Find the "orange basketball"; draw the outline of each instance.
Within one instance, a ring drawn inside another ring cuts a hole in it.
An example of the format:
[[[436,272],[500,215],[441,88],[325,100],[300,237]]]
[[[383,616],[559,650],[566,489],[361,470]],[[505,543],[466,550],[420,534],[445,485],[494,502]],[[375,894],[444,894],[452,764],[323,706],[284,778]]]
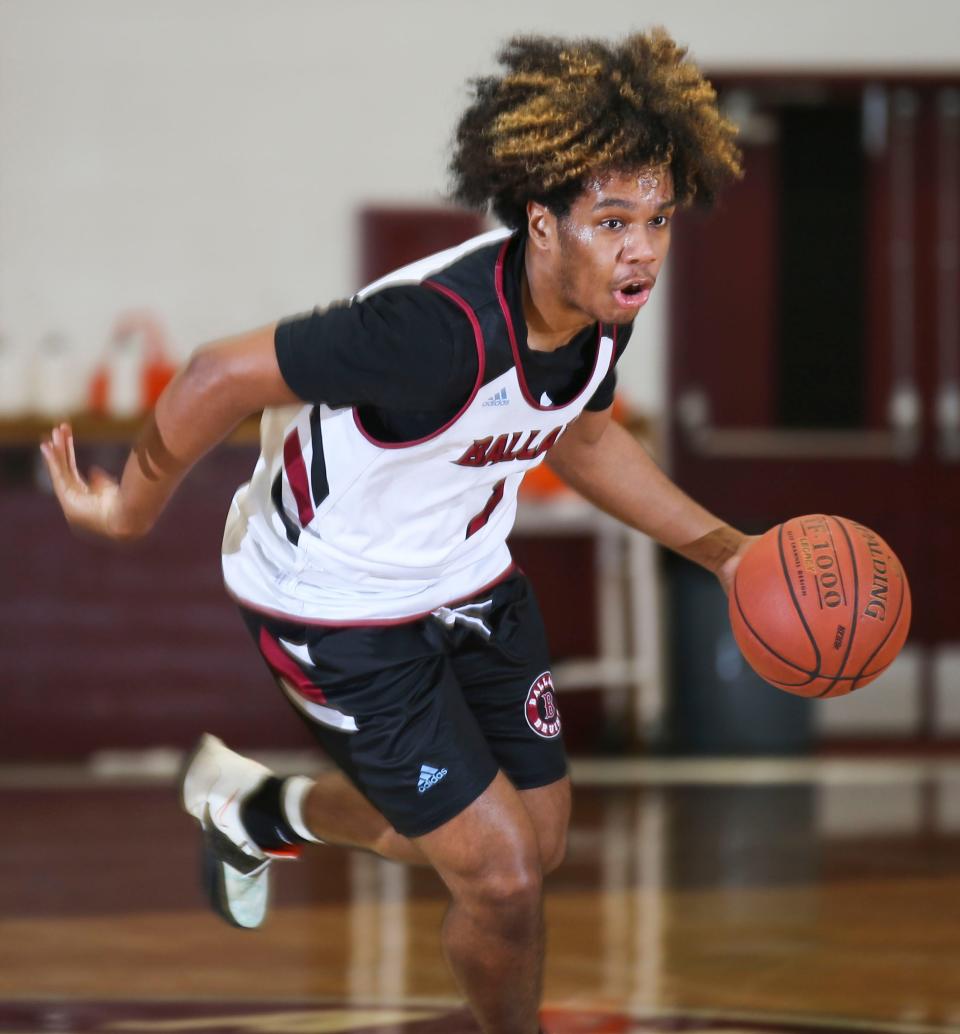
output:
[[[746,660],[761,677],[779,688],[802,696],[823,698],[844,695],[872,681],[890,665],[906,641],[911,617],[911,599],[907,578],[896,555],[874,531],[852,520],[834,516],[808,515],[791,519],[767,531],[746,553],[737,570],[728,604],[734,636]]]

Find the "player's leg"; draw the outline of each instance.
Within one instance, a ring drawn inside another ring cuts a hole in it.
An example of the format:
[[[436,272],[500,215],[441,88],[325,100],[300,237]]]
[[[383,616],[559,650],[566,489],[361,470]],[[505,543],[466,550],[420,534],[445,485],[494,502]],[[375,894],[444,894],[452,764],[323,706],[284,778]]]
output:
[[[538,1028],[537,1013],[541,994],[544,943],[540,843],[528,807],[533,803],[538,815],[551,808],[564,813],[570,797],[561,790],[566,781],[519,794],[502,773],[472,804],[434,831],[413,839],[402,836],[352,787],[322,776],[317,785],[317,802],[325,801],[326,812],[319,808],[315,828],[341,841],[352,830],[350,846],[363,846],[399,860],[424,861],[434,867],[450,891],[451,903],[443,924],[442,941],[449,964],[482,1029],[489,1034],[534,1034]],[[370,813],[359,820],[348,812],[352,805]]]
[[[522,797],[501,772],[484,792],[457,815],[416,839],[392,833],[403,852],[413,852],[436,869],[451,893],[451,903],[443,924],[442,941],[447,959],[482,1029],[489,1034],[535,1034],[541,990],[543,960],[542,871],[538,836]],[[204,812],[216,811],[218,824],[205,827],[205,837],[221,835],[221,828],[234,829],[238,844],[223,837],[228,853],[218,856],[219,870],[208,874],[215,909],[233,924],[253,929],[261,923],[267,906],[266,856],[260,845],[250,843],[249,823],[241,822],[244,800],[237,800],[237,787],[248,788],[247,798],[257,795],[271,777],[261,765],[228,750],[211,737],[206,738],[185,779],[185,801],[201,795],[189,789],[192,783],[204,783]],[[350,801],[369,812],[369,830],[377,830],[385,821],[358,791],[338,785],[332,797],[337,802]],[[370,835],[350,817],[344,817],[344,828],[355,828],[358,841]],[[525,792],[539,797],[538,805],[546,804],[543,790]],[[250,869],[247,860],[252,850],[260,860]],[[372,842],[361,846],[378,847]]]
[[[537,832],[516,789],[500,773],[449,664],[445,632],[436,621],[374,634],[324,636],[312,642],[307,653],[313,663],[300,669],[317,685],[324,685],[329,704],[356,716],[357,731],[344,734],[319,726],[314,729],[325,748],[373,807],[359,821],[345,813],[359,801],[322,779],[310,797],[316,806],[325,790],[327,806],[339,810],[335,820],[318,815],[310,832],[354,841],[397,857],[407,857],[411,848],[419,849],[450,889],[451,905],[443,927],[443,945],[452,968],[482,1028],[490,1034],[535,1034],[543,957],[542,878]],[[340,667],[355,673],[357,656],[376,658],[381,669],[364,671],[362,684],[352,674],[345,691],[335,676]],[[377,811],[387,818],[396,835],[375,837]],[[273,670],[290,686],[297,673],[272,661]]]
[[[322,841],[366,848],[401,861],[421,861],[424,855],[410,839],[437,827],[476,798],[494,778],[497,768],[454,679],[437,630],[418,622],[386,627],[313,628],[242,610],[245,622],[288,700],[350,782],[332,773],[313,783],[303,776],[281,781],[261,765],[230,750],[214,737],[205,736],[189,761],[182,783],[184,808],[199,821],[204,837],[206,884],[213,908],[230,922],[246,927],[259,926],[266,912],[270,860],[276,855],[287,856],[303,842]],[[475,758],[461,748],[460,737],[476,741]]]
[[[482,607],[483,626],[474,619],[460,623],[453,616],[446,630],[454,672],[498,765],[514,784],[535,828],[544,872],[552,872],[564,858],[571,803],[571,793],[557,697],[550,671],[550,658],[545,627],[533,591],[526,577],[518,574],[500,583],[480,601],[466,605],[473,615]]]
[[[538,1029],[538,1008],[542,991],[544,936],[541,868],[536,834],[526,808],[509,780],[501,772],[487,790],[459,815],[416,841],[449,889],[452,900],[444,921],[442,936],[445,955],[483,1031],[487,1034],[534,1034]]]
[[[397,832],[340,771],[329,771],[318,776],[295,813],[314,839],[328,844],[368,850],[390,860],[417,865],[430,864],[419,844]],[[565,844],[565,834],[570,812],[570,782],[565,777],[547,786],[521,791],[519,795],[534,825],[544,873],[552,872],[562,860]],[[293,812],[289,804],[285,811]]]
[[[217,738],[205,733],[188,759],[180,782],[183,808],[200,822],[203,841],[203,883],[213,910],[232,925],[251,930],[262,925],[269,903],[270,865],[275,859],[298,857],[302,843],[323,842],[365,848],[396,860],[427,864],[417,843],[397,833],[378,810],[339,772],[326,773],[317,782],[302,776],[279,779],[263,765],[229,749]],[[319,818],[308,825],[305,801],[311,795]]]
[[[501,772],[470,805],[432,831],[413,839],[392,831],[397,853],[409,852],[433,865],[451,892],[451,903],[442,930],[443,945],[452,969],[483,1030],[489,1034],[535,1034],[542,979],[543,943],[541,840],[530,814],[542,815],[547,808],[564,812],[568,795],[559,790],[565,781],[519,794]],[[221,838],[218,872],[207,873],[216,910],[233,924],[251,928],[261,924],[267,906],[267,855],[260,845],[251,844],[248,827],[242,821],[244,799],[255,795],[273,778],[264,767],[227,749],[212,737],[206,737],[188,767],[184,785],[184,801],[197,817],[215,812],[219,825],[204,825],[204,836]],[[359,820],[342,814],[340,830],[324,817],[317,824],[329,837],[353,830],[352,837],[374,850],[386,820],[367,800],[338,774],[331,773],[317,783],[332,809],[353,805],[365,816]]]
[[[492,1034],[531,1034],[535,1033],[542,961],[541,871],[536,831],[515,789],[500,774],[474,717],[467,706],[435,627],[422,624],[377,631],[343,630],[318,641],[301,628],[258,620],[257,638],[266,659],[288,694],[298,694],[301,714],[312,719],[318,739],[359,790],[402,836],[416,843],[450,888],[452,903],[443,936],[450,962],[484,1030]],[[298,787],[298,777],[281,785],[257,766],[210,739],[198,756],[207,760],[202,772],[191,766],[184,784],[209,789],[191,793],[191,811],[230,844],[218,860],[228,869],[236,860],[231,852],[252,847],[262,853],[265,845],[250,844],[243,805],[273,783],[274,791]]]
[[[565,858],[571,809],[571,786],[569,778],[565,776],[545,786],[519,791],[519,796],[531,819],[537,838],[542,870],[545,876],[557,869]]]
[[[429,864],[418,843],[398,833],[384,817],[340,771],[329,771],[318,776],[303,801],[300,813],[304,824],[315,838],[326,844],[368,850],[390,860],[417,865]]]

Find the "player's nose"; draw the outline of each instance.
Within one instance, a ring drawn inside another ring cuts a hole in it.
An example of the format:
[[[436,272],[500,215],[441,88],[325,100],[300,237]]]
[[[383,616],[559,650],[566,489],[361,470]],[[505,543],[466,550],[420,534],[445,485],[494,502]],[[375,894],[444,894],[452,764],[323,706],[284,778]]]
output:
[[[633,264],[648,264],[654,262],[657,256],[650,234],[641,229],[637,229],[625,237],[620,257],[623,262]]]

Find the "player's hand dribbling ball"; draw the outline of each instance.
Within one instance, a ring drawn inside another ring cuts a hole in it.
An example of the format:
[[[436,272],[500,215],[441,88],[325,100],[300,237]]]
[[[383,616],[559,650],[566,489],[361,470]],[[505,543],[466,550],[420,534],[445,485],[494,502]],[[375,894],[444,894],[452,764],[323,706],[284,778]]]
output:
[[[728,603],[735,640],[749,664],[763,679],[786,691],[808,697],[836,697],[870,683],[890,665],[906,641],[911,617],[911,599],[907,578],[896,555],[878,534],[853,520],[833,516],[809,515],[794,518],[767,531],[752,545],[737,568]]]

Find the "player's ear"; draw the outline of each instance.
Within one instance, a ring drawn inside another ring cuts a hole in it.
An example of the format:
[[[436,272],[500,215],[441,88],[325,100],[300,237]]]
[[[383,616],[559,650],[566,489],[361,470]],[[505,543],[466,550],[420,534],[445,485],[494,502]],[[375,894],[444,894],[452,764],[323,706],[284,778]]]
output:
[[[555,216],[546,206],[539,202],[530,200],[527,204],[528,239],[536,247],[547,250],[556,239],[557,221]]]

